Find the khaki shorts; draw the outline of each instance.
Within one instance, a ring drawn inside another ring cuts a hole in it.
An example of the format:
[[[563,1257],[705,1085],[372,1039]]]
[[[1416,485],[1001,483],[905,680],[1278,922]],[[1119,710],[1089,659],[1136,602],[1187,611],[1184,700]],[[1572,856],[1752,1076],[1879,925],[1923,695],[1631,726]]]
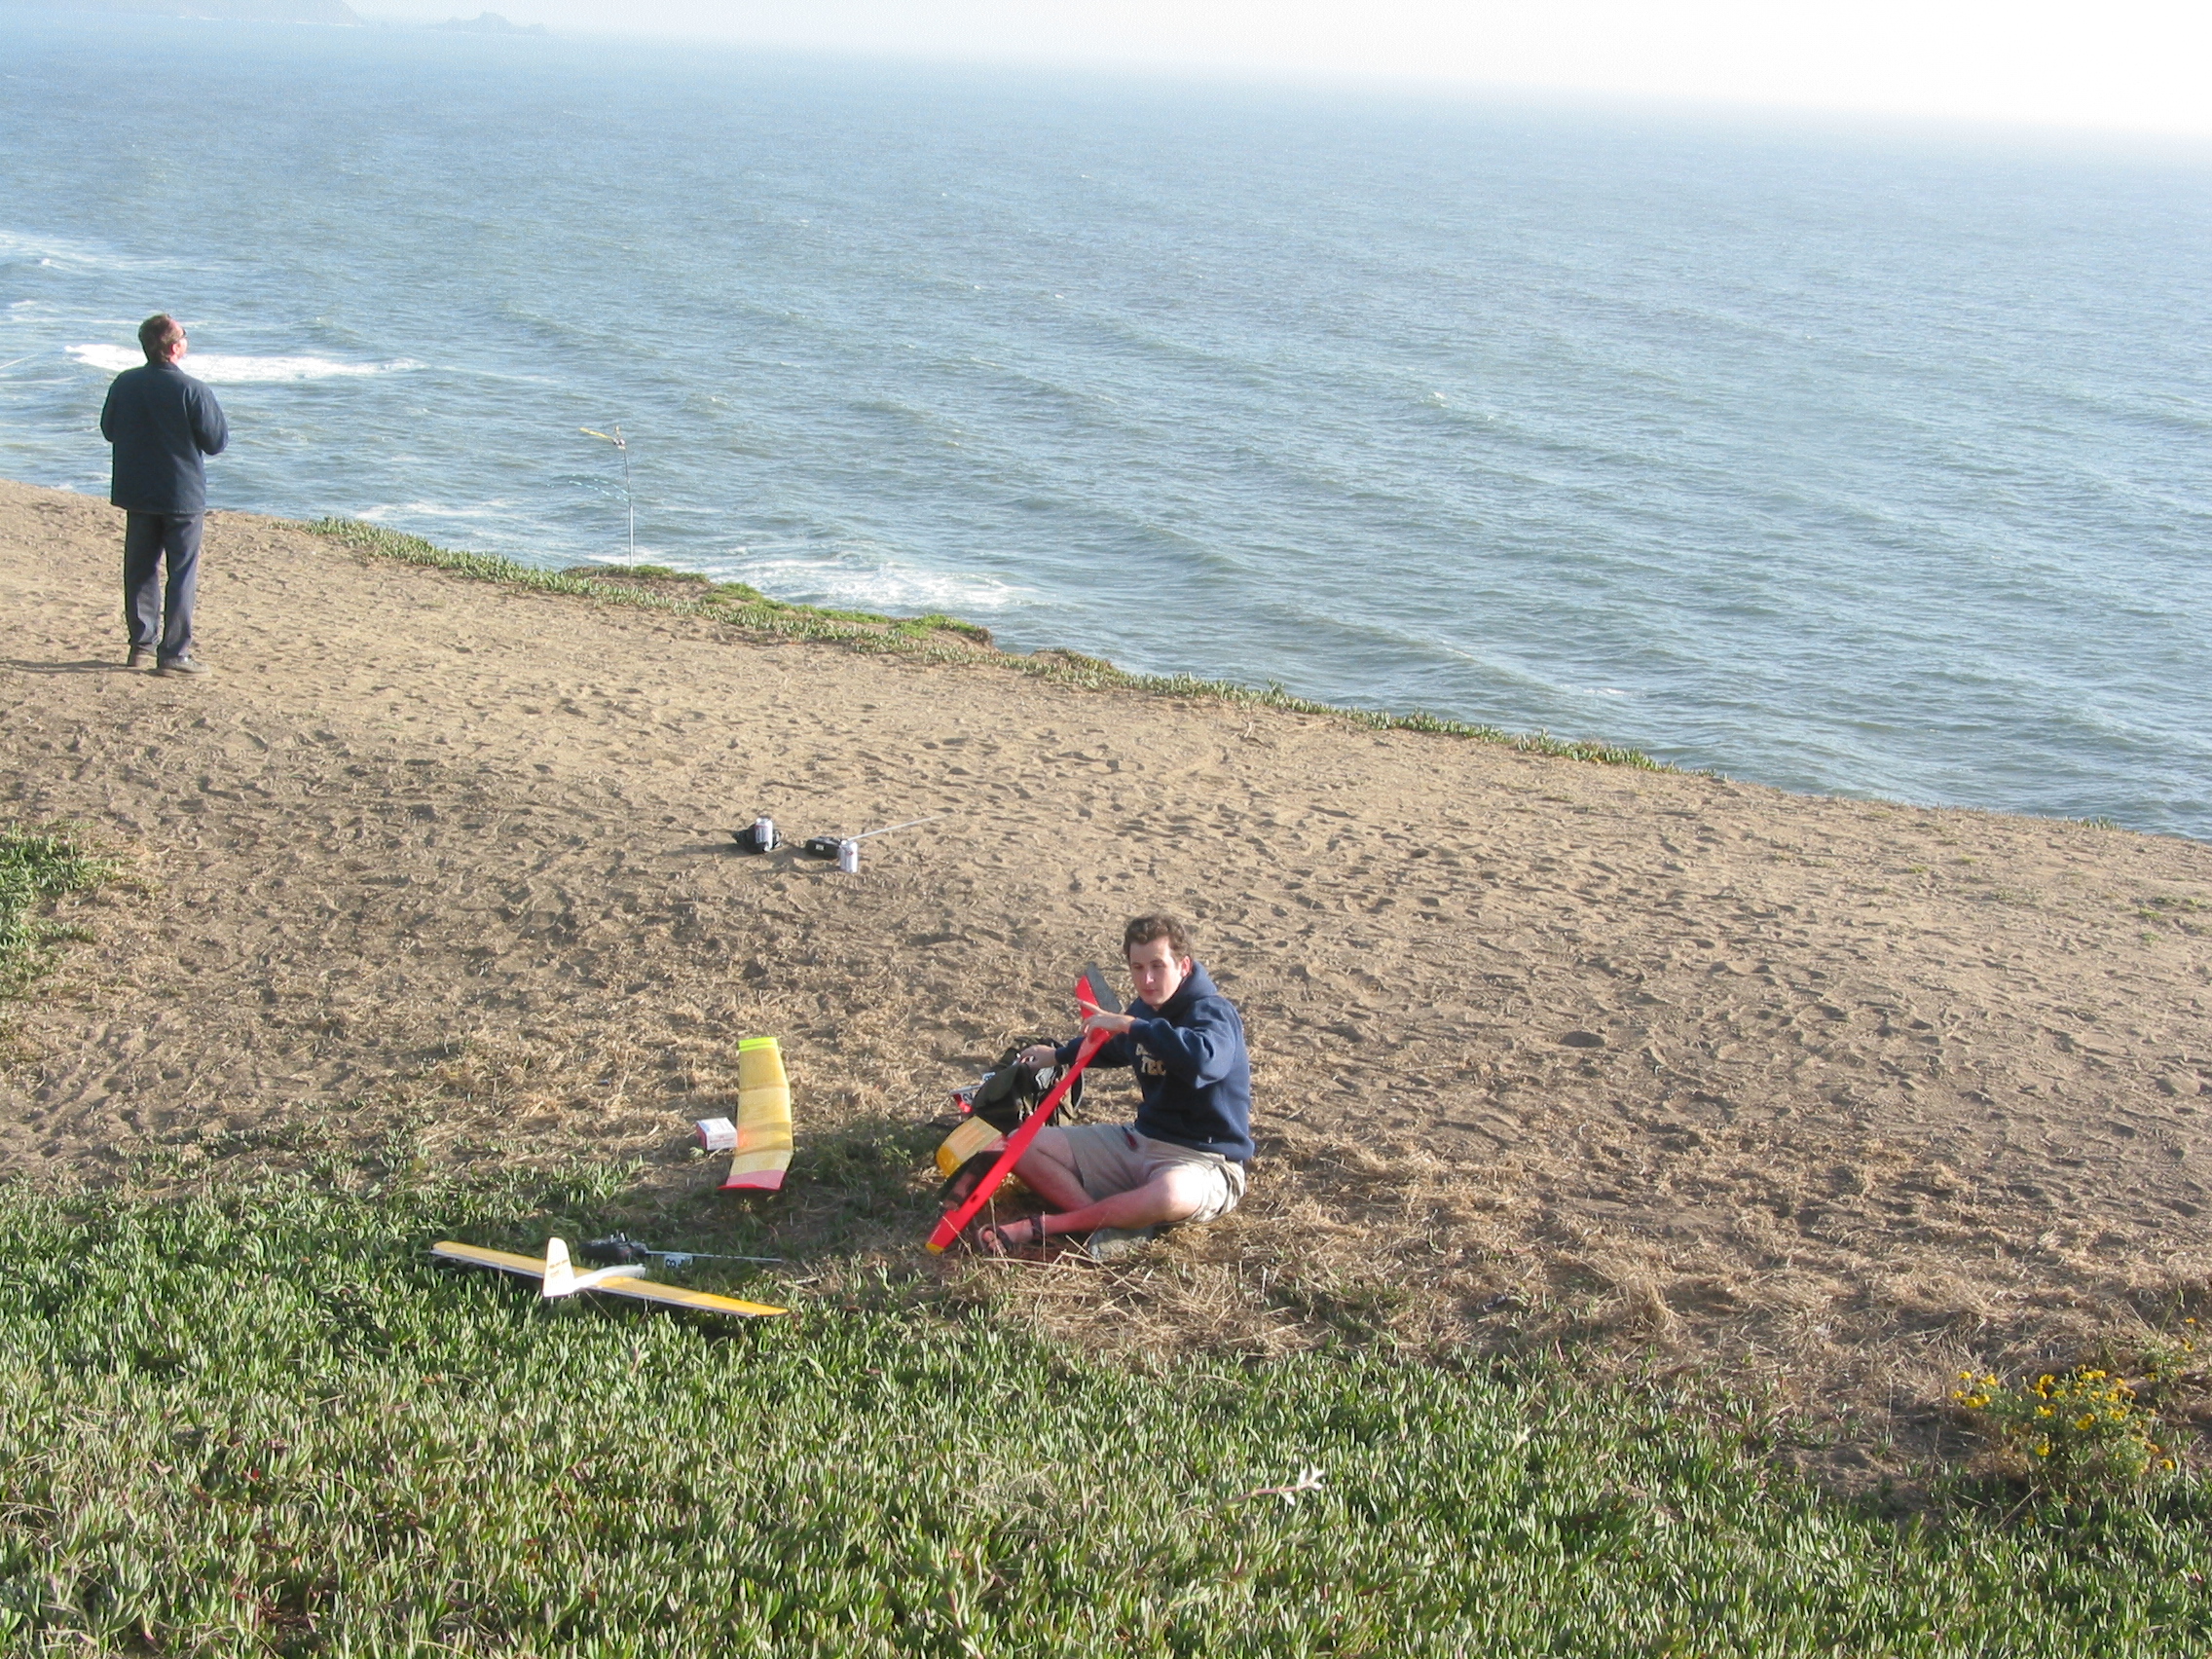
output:
[[[1245,1168],[1216,1153],[1140,1135],[1131,1126],[1108,1124],[1063,1125],[1079,1178],[1093,1202],[1146,1185],[1167,1167],[1186,1167],[1207,1177],[1202,1202],[1186,1221],[1197,1224],[1216,1220],[1233,1210],[1244,1194]]]

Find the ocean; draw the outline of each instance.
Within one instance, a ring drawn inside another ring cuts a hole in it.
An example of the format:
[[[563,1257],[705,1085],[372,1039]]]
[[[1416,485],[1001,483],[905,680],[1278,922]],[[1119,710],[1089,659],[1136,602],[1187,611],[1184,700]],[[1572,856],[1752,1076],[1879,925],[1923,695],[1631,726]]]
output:
[[[799,58],[723,47],[0,13],[0,474],[103,493],[97,407],[148,312],[181,314],[237,436],[210,472],[216,505],[297,516],[346,515],[552,567],[629,558],[621,458],[587,426],[627,438],[639,558],[748,582],[788,600],[971,617],[1013,649],[1069,645],[1135,670],[1280,684],[1303,696],[1638,746],[1661,759],[1802,791],[2070,816],[2212,838],[2212,150],[1488,96]]]

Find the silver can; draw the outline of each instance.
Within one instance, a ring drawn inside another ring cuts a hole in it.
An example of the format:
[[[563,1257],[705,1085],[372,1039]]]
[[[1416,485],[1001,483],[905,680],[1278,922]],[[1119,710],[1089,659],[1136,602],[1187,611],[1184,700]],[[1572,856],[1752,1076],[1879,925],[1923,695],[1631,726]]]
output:
[[[773,849],[777,844],[775,825],[771,818],[763,816],[755,820],[752,831],[756,850],[763,853]]]
[[[857,873],[860,866],[860,849],[857,839],[846,839],[839,842],[838,851],[838,867],[842,873]]]

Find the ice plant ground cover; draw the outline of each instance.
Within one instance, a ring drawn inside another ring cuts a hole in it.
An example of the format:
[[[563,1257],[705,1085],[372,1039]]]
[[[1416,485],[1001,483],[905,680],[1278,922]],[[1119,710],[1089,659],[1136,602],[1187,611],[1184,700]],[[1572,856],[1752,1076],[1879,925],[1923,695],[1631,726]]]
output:
[[[768,1276],[725,1281],[794,1306],[793,1318],[730,1328],[593,1303],[542,1305],[513,1281],[432,1267],[422,1247],[442,1235],[520,1246],[623,1223],[615,1180],[581,1173],[567,1188],[400,1178],[378,1187],[333,1171],[180,1198],[0,1196],[0,1652],[257,1653],[1428,1654],[2175,1654],[2212,1641],[2212,1493],[2187,1469],[2083,1499],[1960,1487],[1908,1513],[1809,1488],[1686,1391],[1580,1382],[1565,1366],[1436,1366],[1348,1349],[1241,1367],[1225,1359],[1150,1368],[1091,1360],[1040,1341],[987,1307],[808,1300],[804,1284]]]
[[[74,936],[69,928],[39,916],[44,902],[95,887],[121,873],[117,862],[92,851],[86,834],[68,826],[0,826],[0,997],[19,993],[48,966],[53,947]]]

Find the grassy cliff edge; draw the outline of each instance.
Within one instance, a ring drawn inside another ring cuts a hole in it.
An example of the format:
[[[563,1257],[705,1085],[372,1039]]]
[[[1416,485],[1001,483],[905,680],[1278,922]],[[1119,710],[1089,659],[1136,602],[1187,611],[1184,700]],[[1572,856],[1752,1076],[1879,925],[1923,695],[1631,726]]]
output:
[[[1543,732],[1518,734],[1418,711],[1403,714],[1348,708],[1296,696],[1277,684],[1257,688],[1187,675],[1162,676],[1129,673],[1101,658],[1057,648],[1024,655],[994,648],[987,628],[936,612],[912,618],[783,604],[742,584],[718,584],[651,567],[612,567],[595,576],[537,568],[499,556],[447,549],[411,535],[343,518],[324,518],[302,527],[365,556],[434,568],[488,581],[707,618],[748,631],[838,643],[853,648],[890,652],[933,661],[987,663],[1076,687],[1129,689],[1336,718],[1377,729],[1418,731],[1501,744],[1518,751],[1648,770],[1673,770],[1641,751],[1598,742],[1562,739]]]

